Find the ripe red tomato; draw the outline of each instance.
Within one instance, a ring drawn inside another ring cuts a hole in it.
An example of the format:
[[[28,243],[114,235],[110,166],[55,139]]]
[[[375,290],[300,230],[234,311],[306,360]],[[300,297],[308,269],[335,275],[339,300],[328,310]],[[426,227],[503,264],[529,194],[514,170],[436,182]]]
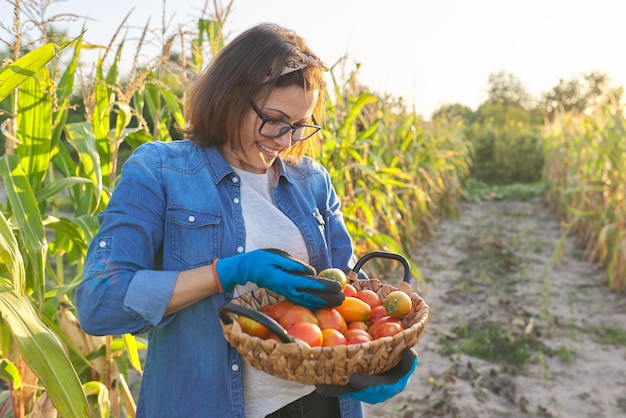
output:
[[[375,331],[373,337],[376,339],[388,336],[392,336],[404,330],[403,324],[396,322],[383,322]]]
[[[268,312],[264,312],[274,320],[278,321],[281,316],[290,308],[298,305],[291,301],[283,300],[270,305]]]
[[[289,307],[278,319],[279,324],[284,328],[287,329],[288,327],[296,322],[309,322],[317,325],[318,321],[313,312],[308,309],[304,307],[299,305],[294,305],[296,306]]]
[[[344,295],[346,296],[355,297],[357,292],[356,288],[352,285],[347,283],[343,290]]]
[[[358,344],[366,343],[371,341],[371,337],[369,340],[366,336],[360,335],[358,335],[348,340],[347,345]]]
[[[323,339],[322,346],[332,346],[343,345],[347,344],[347,340],[343,334],[339,331],[335,329],[323,329],[322,331]]]
[[[371,325],[372,324],[382,317],[387,316],[387,312],[384,306],[380,305],[371,309],[370,317],[369,321]]]
[[[317,318],[319,327],[323,330],[326,329],[334,329],[342,333],[346,332],[347,326],[346,321],[340,313],[336,309],[332,308],[322,308],[314,312],[315,317]]]
[[[409,296],[405,292],[398,290],[390,292],[384,299],[383,304],[385,307],[388,314],[397,318],[401,318],[410,312],[412,307],[412,302]]]
[[[259,308],[259,311],[264,314],[269,316],[269,314],[274,305],[275,304],[267,304],[269,305],[264,305]]]
[[[348,329],[356,329],[367,330],[368,327],[366,323],[362,321],[354,321],[356,322],[352,322],[348,325]]]
[[[388,315],[379,319],[375,322],[370,325],[367,331],[373,338],[375,336],[378,329],[386,324],[390,323],[394,323],[400,325],[402,325],[400,319]]]
[[[372,340],[373,338],[367,331],[359,329],[350,329],[345,332],[345,338],[349,341],[354,337],[359,336],[363,336],[367,338],[368,340]]]
[[[363,289],[356,292],[356,297],[361,300],[362,300],[368,304],[372,308],[382,305],[382,301],[377,293],[369,289]]]
[[[323,341],[323,335],[321,330],[318,325],[310,322],[303,321],[299,321],[292,324],[286,328],[287,333],[294,337],[299,339],[307,343],[312,347],[318,347],[322,345]]]
[[[365,322],[369,320],[371,309],[369,305],[356,297],[352,297],[346,296],[343,303],[335,308],[342,315],[348,324],[349,323],[359,321]]]
[[[237,319],[237,321],[241,327],[242,331],[252,336],[255,336],[263,339],[267,337],[269,331],[266,327],[255,320],[241,315]]]

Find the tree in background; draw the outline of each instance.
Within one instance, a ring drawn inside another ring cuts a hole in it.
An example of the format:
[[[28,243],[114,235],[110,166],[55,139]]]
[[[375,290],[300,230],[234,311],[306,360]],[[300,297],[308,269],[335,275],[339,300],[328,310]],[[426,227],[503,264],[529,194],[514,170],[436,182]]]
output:
[[[473,157],[472,178],[488,184],[530,183],[541,181],[543,162],[542,137],[545,123],[554,120],[557,115],[565,113],[592,114],[597,111],[620,103],[623,96],[623,87],[612,85],[609,76],[598,71],[582,74],[569,80],[561,79],[555,87],[540,95],[539,99],[534,99],[520,80],[513,74],[501,71],[490,75],[486,89],[487,99],[474,111],[462,104],[449,104],[441,107],[433,113],[432,119],[461,119],[465,125],[464,134],[473,147]]]
[[[533,101],[532,97],[518,77],[511,73],[502,71],[500,72],[489,74],[487,90],[488,97],[484,104],[494,104],[504,106],[515,106],[527,109],[533,106]]]
[[[555,115],[561,113],[574,112],[580,114],[590,114],[608,104],[615,104],[620,103],[623,93],[623,86],[615,87],[611,85],[611,81],[608,75],[595,71],[588,73],[582,74],[569,80],[560,79],[557,85],[542,95],[541,102],[544,111],[551,121],[555,119]]]

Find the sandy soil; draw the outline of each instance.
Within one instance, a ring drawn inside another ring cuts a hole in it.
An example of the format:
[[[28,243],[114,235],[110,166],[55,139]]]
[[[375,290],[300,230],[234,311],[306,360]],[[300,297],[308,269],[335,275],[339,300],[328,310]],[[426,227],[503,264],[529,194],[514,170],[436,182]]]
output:
[[[530,202],[493,201],[466,205],[459,220],[444,220],[435,234],[414,257],[427,281],[427,287],[418,290],[431,307],[431,317],[424,335],[416,347],[420,357],[420,364],[405,392],[381,404],[365,406],[366,417],[572,417],[579,418],[626,417],[626,344],[623,340],[626,329],[626,293],[612,294],[604,283],[603,270],[585,261],[574,236],[563,239],[559,224],[544,206]],[[486,348],[491,350],[486,360],[462,353],[459,349],[464,344],[475,349]],[[612,331],[618,332],[610,344],[600,338],[613,336]]]

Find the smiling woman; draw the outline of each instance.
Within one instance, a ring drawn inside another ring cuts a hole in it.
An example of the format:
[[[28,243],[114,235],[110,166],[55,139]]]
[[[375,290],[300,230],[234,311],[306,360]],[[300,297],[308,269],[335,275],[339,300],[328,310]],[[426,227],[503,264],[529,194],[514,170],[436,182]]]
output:
[[[187,127],[182,130],[190,139],[167,142],[148,142],[138,147],[124,165],[122,175],[101,218],[101,225],[88,250],[83,279],[75,293],[80,322],[86,331],[97,335],[149,332],[149,344],[137,410],[137,417],[168,416],[205,417],[209,410],[213,416],[284,417],[322,416],[326,417],[363,416],[360,400],[349,394],[323,396],[313,386],[280,379],[253,368],[225,341],[217,310],[228,300],[260,287],[274,291],[308,311],[337,306],[344,301],[341,282],[315,276],[315,272],[333,267],[348,272],[354,263],[353,244],[343,220],[340,202],[325,168],[306,155],[319,146],[317,120],[324,105],[324,73],[328,68],[295,32],[271,23],[253,26],[233,40],[214,59],[192,88],[187,109]],[[403,389],[417,363],[417,358],[403,373],[402,384],[376,389],[386,376],[372,376],[369,385],[380,397],[389,398]]]

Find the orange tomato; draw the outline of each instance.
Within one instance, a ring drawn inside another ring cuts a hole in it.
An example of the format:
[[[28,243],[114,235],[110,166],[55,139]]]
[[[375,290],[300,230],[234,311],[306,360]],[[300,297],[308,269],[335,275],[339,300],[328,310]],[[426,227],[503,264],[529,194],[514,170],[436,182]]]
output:
[[[349,323],[359,321],[365,322],[369,320],[371,309],[369,305],[356,297],[352,297],[346,296],[344,302],[340,305],[334,308],[342,315],[348,324]]]
[[[382,305],[382,301],[377,293],[369,289],[363,289],[356,292],[356,297],[362,300],[368,304],[372,308]]]
[[[382,304],[384,305],[388,314],[397,318],[401,318],[410,312],[412,307],[412,302],[408,294],[399,290],[390,292],[384,299]]]
[[[304,321],[299,321],[290,325],[286,330],[288,334],[305,342],[312,347],[318,347],[322,345],[323,341],[323,336],[322,331],[319,326],[313,323]]]
[[[343,334],[339,331],[335,329],[322,329],[322,333],[323,339],[322,346],[332,346],[343,345],[347,344],[347,340]]]
[[[352,285],[347,283],[343,290],[344,295],[346,296],[355,297],[357,292],[356,288]]]
[[[296,322],[309,322],[317,325],[318,321],[313,312],[305,307],[298,305],[294,305],[296,306],[289,307],[278,319],[279,324],[284,328],[287,329],[288,327]]]
[[[242,331],[252,336],[255,336],[263,339],[266,338],[269,333],[269,331],[266,327],[255,320],[241,315],[237,319],[237,321],[241,327]]]
[[[327,329],[334,329],[342,333],[346,331],[347,327],[346,321],[340,313],[336,309],[332,308],[322,308],[315,311],[314,314],[318,321],[318,325],[322,330]]]

